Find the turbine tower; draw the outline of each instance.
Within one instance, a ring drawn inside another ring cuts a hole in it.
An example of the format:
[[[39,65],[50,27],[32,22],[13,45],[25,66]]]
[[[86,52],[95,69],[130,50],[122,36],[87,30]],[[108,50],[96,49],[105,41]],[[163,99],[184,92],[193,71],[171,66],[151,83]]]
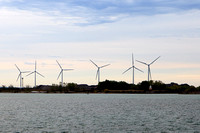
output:
[[[134,69],[139,70],[137,71],[143,72],[143,71],[134,66],[134,58],[132,53],[132,66],[122,73],[123,74],[130,70],[131,69],[133,69],[133,80],[132,78],[133,82],[133,86],[134,84]]]
[[[146,63],[141,61],[135,60],[138,62],[148,66],[148,80],[149,82],[150,78],[152,79],[150,67],[154,62],[160,58],[160,56],[158,57],[153,61],[149,64]]]
[[[90,61],[97,67],[96,80],[98,76],[98,85],[100,81],[100,69],[110,65],[111,64],[108,64],[101,66],[100,67],[91,60]]]
[[[17,80],[17,82],[20,78],[20,88],[23,88],[23,84],[21,83],[23,82],[22,79],[23,81],[22,73],[27,73],[31,71],[21,71],[17,65],[15,63],[16,68],[18,69],[19,73]]]
[[[27,75],[28,76],[34,73],[34,79],[35,83],[34,81],[34,87],[36,87],[36,76],[37,74],[43,77],[45,77],[43,75],[38,72],[37,72],[36,68],[36,64],[37,64],[35,60],[35,70]]]
[[[61,85],[63,88],[63,71],[69,71],[74,69],[63,69],[62,67],[57,60],[56,61],[58,64],[61,70],[58,76],[57,81],[61,75]]]

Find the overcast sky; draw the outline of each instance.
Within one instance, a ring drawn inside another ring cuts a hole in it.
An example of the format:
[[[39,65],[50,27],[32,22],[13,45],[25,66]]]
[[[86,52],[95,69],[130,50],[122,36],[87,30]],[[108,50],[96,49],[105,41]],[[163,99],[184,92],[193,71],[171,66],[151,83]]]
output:
[[[101,81],[106,79],[120,81],[132,82],[132,72],[130,71],[122,75],[125,70],[131,66],[131,54],[133,53],[135,59],[145,62],[150,63],[159,56],[161,56],[151,67],[152,76],[153,80],[160,80],[165,83],[176,82],[180,84],[185,83],[196,86],[200,85],[200,0],[117,0],[24,0],[0,0],[0,85],[10,85],[19,86],[19,82],[16,82],[18,71],[14,64],[17,64],[22,71],[34,71],[34,61],[37,60],[37,70],[46,77],[44,78],[38,76],[38,80],[37,84],[57,84],[61,81],[57,79],[60,69],[56,62],[57,59],[64,68],[75,69],[72,71],[64,72],[64,82],[74,82],[80,84],[84,83],[89,84],[97,84],[97,80],[95,80],[96,72],[96,68],[89,60],[93,60],[97,65],[101,66],[110,63],[111,65],[106,67],[101,70]],[[135,70],[135,84],[147,79],[147,67],[135,61],[135,66],[144,71],[144,73]],[[34,86],[33,75],[27,77],[24,73],[24,86],[29,85]]]

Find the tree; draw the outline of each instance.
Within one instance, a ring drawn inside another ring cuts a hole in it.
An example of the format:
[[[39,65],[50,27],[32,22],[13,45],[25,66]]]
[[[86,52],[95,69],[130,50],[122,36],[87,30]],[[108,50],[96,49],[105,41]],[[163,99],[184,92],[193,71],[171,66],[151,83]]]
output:
[[[200,91],[200,85],[198,88],[197,86],[197,91]]]
[[[100,92],[103,92],[105,89],[110,90],[130,90],[131,88],[131,86],[127,83],[123,81],[117,82],[118,81],[113,81],[105,80],[107,81],[100,82],[97,88]]]
[[[166,84],[165,84],[161,81],[156,81],[152,83],[152,86],[153,90],[166,90]]]
[[[138,84],[138,85],[140,89],[141,90],[148,91],[149,90],[150,82],[146,81],[142,81],[142,82]]]
[[[70,91],[80,91],[76,83],[68,83],[66,87],[66,89],[68,89]]]

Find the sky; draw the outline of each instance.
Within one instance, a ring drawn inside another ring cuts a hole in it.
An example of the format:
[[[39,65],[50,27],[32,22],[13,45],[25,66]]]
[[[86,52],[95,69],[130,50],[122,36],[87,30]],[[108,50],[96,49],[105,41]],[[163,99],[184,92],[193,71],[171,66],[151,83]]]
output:
[[[44,85],[59,84],[60,79],[57,80],[60,69],[56,61],[57,59],[64,69],[75,69],[71,71],[64,72],[64,82],[69,83],[88,84],[90,85],[97,84],[96,75],[97,68],[89,61],[92,60],[99,66],[107,64],[112,64],[101,69],[101,81],[108,80],[124,81],[132,84],[132,71],[122,74],[127,69],[131,66],[131,57],[133,52],[135,59],[143,62],[150,63],[159,56],[161,56],[156,62],[151,65],[152,80],[159,80],[165,83],[175,82],[180,84],[187,83],[190,85],[200,86],[200,0],[132,0],[84,0],[0,0],[0,86],[4,85],[8,86],[12,85],[18,87],[20,82],[16,80],[19,73],[15,64],[23,71],[34,71],[34,64],[37,60],[37,71],[46,77],[37,76],[37,85],[44,84]],[[136,84],[147,79],[148,67],[135,61],[135,66],[145,72],[143,74],[135,69],[135,82]],[[34,75],[26,76],[28,74],[23,74],[24,80],[24,86],[34,86]]]

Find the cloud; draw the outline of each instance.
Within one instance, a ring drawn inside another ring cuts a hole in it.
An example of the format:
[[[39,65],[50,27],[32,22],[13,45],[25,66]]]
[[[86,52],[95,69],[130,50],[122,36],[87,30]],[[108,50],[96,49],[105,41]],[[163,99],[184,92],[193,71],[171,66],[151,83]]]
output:
[[[28,1],[16,0],[6,0],[10,4],[4,4],[3,7],[8,7],[28,11],[38,12],[42,12],[51,16],[59,18],[66,21],[64,24],[69,24],[68,21],[73,22],[74,25],[84,26],[115,22],[123,19],[127,17],[127,16],[132,17],[144,15],[150,16],[160,14],[176,13],[179,12],[191,10],[200,10],[200,2],[193,0],[189,1],[175,0],[177,1],[171,0],[128,0],[95,0],[91,1],[85,0],[71,0],[67,1],[61,0],[54,1],[40,0],[32,0]]]
[[[0,2],[3,2],[1,3],[6,2],[8,3],[13,2],[22,2],[24,0],[0,0]]]
[[[184,38],[198,38],[200,34],[200,10],[195,10],[185,11],[178,13],[162,14],[151,16],[138,16],[134,17],[126,16],[120,16],[116,17],[114,16],[110,18],[111,22],[109,23],[100,22],[101,24],[96,25],[99,20],[93,23],[93,26],[91,21],[89,26],[85,26],[89,24],[84,18],[80,17],[72,17],[56,16],[50,15],[40,11],[30,11],[17,9],[7,8],[1,8],[0,11],[1,12],[0,17],[0,43],[1,49],[22,49],[22,47],[25,52],[32,45],[39,43],[44,44],[51,42],[52,43],[90,42],[97,42],[120,41],[118,42],[129,40],[135,38],[169,38],[173,37]],[[125,17],[123,20],[115,21],[121,17]],[[102,20],[106,19],[106,16],[102,16]],[[83,26],[78,26],[80,25],[85,25]]]

